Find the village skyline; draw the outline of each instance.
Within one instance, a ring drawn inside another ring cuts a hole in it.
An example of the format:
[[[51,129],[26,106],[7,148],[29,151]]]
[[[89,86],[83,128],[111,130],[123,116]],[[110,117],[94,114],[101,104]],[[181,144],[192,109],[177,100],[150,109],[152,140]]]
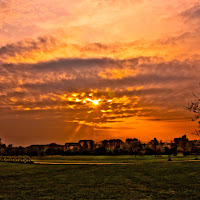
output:
[[[108,143],[117,144],[113,146],[124,144],[129,144],[134,141],[139,141],[144,144],[146,143],[146,144],[154,140],[156,140],[159,142],[164,144],[165,143],[167,144],[174,143],[172,142],[178,140],[182,138],[187,138],[187,140],[194,141],[200,141],[200,140],[199,136],[194,136],[196,137],[192,139],[190,138],[186,135],[182,135],[182,136],[174,138],[173,138],[170,140],[160,140],[156,138],[155,137],[148,141],[145,141],[139,138],[134,137],[130,138],[126,138],[125,140],[117,139],[107,139],[99,141],[95,141],[91,139],[83,139],[76,141],[65,142],[61,144],[57,144],[56,142],[52,142],[44,144],[31,144],[25,147],[38,146],[47,146],[51,145],[66,146],[70,147],[70,146],[74,147],[73,146],[77,147],[80,146],[81,142],[82,144],[86,143],[90,143],[90,146],[96,144],[94,145],[110,144]],[[0,140],[0,144],[11,145],[13,146],[13,144],[7,144],[3,143],[3,141],[1,137]],[[21,146],[20,144],[19,146]]]
[[[197,160],[197,157],[200,153],[200,140],[189,140],[186,135],[181,136],[183,137],[175,138],[169,142],[165,142],[159,141],[155,138],[151,140],[146,143],[141,142],[138,138],[128,139],[124,142],[120,139],[116,139],[104,140],[98,143],[97,143],[92,140],[81,140],[75,143],[66,143],[62,145],[54,143],[42,145],[31,145],[26,147],[18,146],[20,147],[15,147],[10,144],[6,145],[0,142],[0,156],[24,156],[26,155],[31,157],[34,156],[39,156],[60,155],[64,156],[87,155],[135,155],[135,157],[138,155],[142,156],[143,155],[153,155],[157,156],[166,155],[172,156],[171,155],[177,156],[175,155],[182,153],[183,156],[190,155],[195,155]],[[169,158],[170,162],[171,160],[170,156]]]
[[[198,95],[200,89],[199,84],[200,65],[199,28],[198,12],[199,6],[196,0],[173,1],[141,0],[57,0],[44,1],[38,0],[29,1],[15,0],[0,0],[0,25],[1,29],[0,40],[0,134],[6,143],[23,146],[33,143],[72,141],[88,138],[98,141],[108,138],[118,138],[123,140],[129,137],[143,138],[146,142],[154,137],[164,140],[169,140],[174,137],[194,132],[198,124],[191,120],[193,114],[185,107],[197,98],[193,94]],[[192,134],[189,138],[195,138]]]

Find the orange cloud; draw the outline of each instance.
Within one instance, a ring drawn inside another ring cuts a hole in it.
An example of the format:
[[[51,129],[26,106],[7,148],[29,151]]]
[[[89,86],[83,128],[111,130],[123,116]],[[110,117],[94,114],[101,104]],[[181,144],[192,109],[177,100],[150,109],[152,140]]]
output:
[[[53,132],[59,132],[61,138],[75,140],[83,135],[92,136],[97,132],[102,136],[104,131],[110,136],[124,137],[132,134],[134,129],[139,136],[146,132],[153,137],[153,131],[147,132],[151,129],[157,129],[165,135],[168,130],[174,133],[181,128],[173,123],[184,124],[190,115],[184,108],[192,97],[192,91],[198,91],[199,73],[199,60],[200,50],[198,45],[200,41],[199,32],[200,25],[198,21],[199,15],[199,4],[194,0],[175,1],[139,0],[73,0],[25,1],[19,0],[13,1],[0,1],[0,125],[15,123],[13,119],[19,120],[17,135],[25,132],[29,129],[28,125],[23,128],[23,123],[27,120],[31,127],[35,127],[34,123],[41,127],[34,131],[44,133],[53,137]],[[11,133],[11,129],[4,126],[4,135]],[[185,132],[190,130],[189,125],[184,125]],[[48,121],[55,120],[52,128]],[[42,122],[49,127],[43,129]]]

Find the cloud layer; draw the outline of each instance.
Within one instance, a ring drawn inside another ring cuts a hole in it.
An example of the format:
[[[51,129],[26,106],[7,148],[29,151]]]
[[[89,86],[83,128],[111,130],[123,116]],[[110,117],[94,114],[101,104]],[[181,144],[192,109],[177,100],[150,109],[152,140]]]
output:
[[[101,139],[108,135],[112,137],[132,137],[131,130],[135,133],[134,137],[144,136],[148,139],[154,132],[145,133],[149,126],[154,130],[158,128],[160,132],[155,133],[162,138],[168,139],[166,131],[172,131],[170,138],[181,130],[185,133],[191,130],[191,124],[186,127],[180,129],[179,123],[183,125],[189,119],[190,115],[185,108],[192,99],[192,92],[197,92],[198,88],[200,68],[199,29],[200,5],[194,0],[159,2],[155,0],[131,0],[121,1],[77,0],[73,1],[53,0],[42,2],[38,0],[27,2],[21,0],[0,1],[0,122],[2,129],[0,134],[12,142],[18,144],[22,137],[26,138],[23,144],[27,144],[37,134],[30,131],[28,127],[38,126],[34,130],[44,136],[41,141],[54,139],[60,141],[66,140],[70,141],[82,138]],[[13,129],[8,127],[9,122],[16,126],[16,132],[12,134]],[[52,130],[49,121],[54,121]],[[42,121],[47,128],[41,128]],[[40,142],[39,138],[34,142]],[[55,139],[58,132],[59,137]],[[15,120],[19,123],[18,127]]]

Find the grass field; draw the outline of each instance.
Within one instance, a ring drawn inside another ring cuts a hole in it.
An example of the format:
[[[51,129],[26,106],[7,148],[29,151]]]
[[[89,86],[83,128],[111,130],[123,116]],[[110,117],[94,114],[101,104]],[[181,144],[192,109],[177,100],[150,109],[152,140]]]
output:
[[[187,200],[192,199],[200,199],[200,162],[167,162],[166,157],[156,158],[152,156],[147,156],[135,158],[131,156],[110,156],[103,157],[95,156],[91,158],[91,156],[77,156],[73,157],[43,157],[43,160],[52,160],[60,162],[62,160],[72,162],[91,162],[126,162],[135,161],[133,165],[42,165],[32,164],[34,165],[15,163],[0,163],[0,199],[56,199],[54,200],[65,199],[153,199],[183,199]],[[180,157],[179,160],[186,159]]]
[[[35,162],[44,162],[63,163],[130,163],[157,162],[167,162],[168,158],[168,156],[167,155],[163,155],[159,157],[156,157],[152,155],[146,156],[137,156],[135,159],[135,156],[124,155],[122,156],[50,156],[36,157],[32,157],[32,160]],[[181,161],[190,160],[194,160],[195,156],[185,156],[179,155],[177,156],[172,156],[172,160],[175,161]]]

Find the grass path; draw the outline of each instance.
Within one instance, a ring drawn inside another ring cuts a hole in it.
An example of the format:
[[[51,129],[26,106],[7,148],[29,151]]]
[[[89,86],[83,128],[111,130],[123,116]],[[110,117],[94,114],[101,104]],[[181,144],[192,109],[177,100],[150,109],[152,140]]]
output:
[[[136,163],[90,163],[90,162],[34,162],[34,164],[42,164],[42,165],[135,165]],[[179,161],[170,161],[170,162],[172,162],[172,163],[177,163],[177,162],[199,162],[200,160],[179,160]],[[165,162],[165,161],[162,161],[162,162]],[[169,162],[169,161],[166,161],[166,162]]]
[[[56,162],[58,163],[52,162],[34,162],[34,164],[39,164],[54,165],[133,165],[137,163],[91,163],[87,162],[83,163],[77,163],[63,162],[62,163]]]

